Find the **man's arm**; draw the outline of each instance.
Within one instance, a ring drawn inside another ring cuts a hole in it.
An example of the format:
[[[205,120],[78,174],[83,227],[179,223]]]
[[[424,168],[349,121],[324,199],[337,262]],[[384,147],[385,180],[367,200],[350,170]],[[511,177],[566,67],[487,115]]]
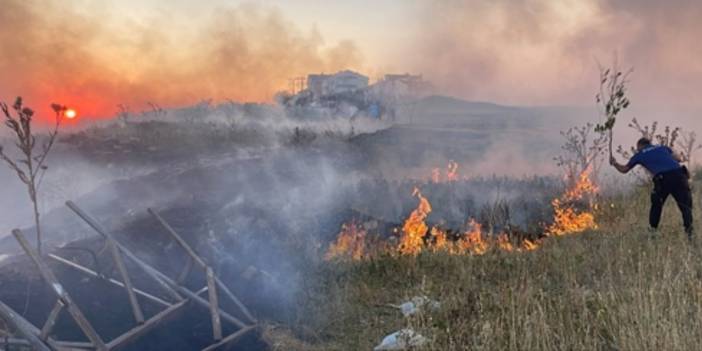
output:
[[[625,174],[629,172],[633,167],[626,165],[619,164],[614,157],[611,157],[610,160],[610,164],[621,173]]]

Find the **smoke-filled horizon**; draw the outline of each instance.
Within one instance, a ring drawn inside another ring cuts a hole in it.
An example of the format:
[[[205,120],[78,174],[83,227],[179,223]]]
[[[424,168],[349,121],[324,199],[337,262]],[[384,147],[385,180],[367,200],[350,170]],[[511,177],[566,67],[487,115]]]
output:
[[[316,72],[329,72],[349,68],[364,72],[374,79],[383,73],[418,72],[434,83],[439,93],[474,100],[492,101],[516,105],[592,105],[597,87],[597,62],[609,66],[616,51],[622,68],[632,67],[631,100],[642,114],[652,113],[681,122],[688,121],[701,110],[696,94],[702,80],[702,66],[697,59],[702,49],[694,42],[701,28],[697,20],[702,14],[702,3],[686,0],[665,2],[621,0],[417,1],[383,0],[370,7],[367,1],[338,4],[313,0],[286,2],[272,0],[259,3],[206,0],[196,7],[181,1],[138,4],[131,1],[118,2],[5,0],[0,15],[0,37],[6,49],[0,57],[0,71],[4,77],[0,90],[0,100],[9,101],[18,95],[25,96],[28,103],[41,111],[53,101],[76,106],[82,115],[114,116],[117,103],[139,109],[151,101],[163,106],[185,106],[204,99],[250,101],[269,101],[276,92],[287,88],[289,78]],[[140,13],[128,12],[125,8],[138,8]]]
[[[408,49],[421,53],[413,56],[413,66],[427,74],[442,91],[472,99],[490,99],[513,104],[540,105],[591,105],[598,87],[598,65],[611,66],[616,57],[621,70],[633,68],[629,94],[638,116],[654,113],[663,118],[677,118],[678,122],[692,120],[679,115],[690,117],[700,111],[698,92],[702,82],[702,66],[697,58],[701,52],[696,38],[702,29],[697,19],[702,15],[702,2],[681,0],[671,1],[586,0],[550,1],[533,0],[507,1],[433,1],[422,4],[416,39]]]
[[[31,105],[45,113],[44,105],[54,102],[75,106],[82,115],[113,116],[119,104],[140,109],[150,101],[163,106],[183,106],[207,99],[249,101],[271,101],[274,92],[285,88],[288,78],[308,72],[337,70],[349,67],[356,68],[361,59],[360,53],[353,42],[347,41],[325,44],[322,35],[315,30],[303,31],[296,27],[278,10],[252,4],[211,9],[203,19],[188,22],[175,20],[176,15],[160,12],[149,14],[146,19],[122,16],[104,3],[72,1],[31,1],[10,0],[3,2],[0,14],[0,40],[6,49],[0,58],[0,70],[4,77],[0,95],[6,101],[21,95]]]

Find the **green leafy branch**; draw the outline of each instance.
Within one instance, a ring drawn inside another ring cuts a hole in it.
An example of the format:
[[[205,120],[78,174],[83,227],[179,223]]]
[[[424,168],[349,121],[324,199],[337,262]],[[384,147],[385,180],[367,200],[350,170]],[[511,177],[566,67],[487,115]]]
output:
[[[618,114],[630,106],[630,101],[627,96],[627,91],[628,77],[634,71],[631,69],[626,72],[619,71],[615,60],[614,68],[600,68],[600,91],[596,95],[596,99],[600,113],[605,119],[604,123],[595,125],[595,131],[601,133],[608,133],[608,139],[610,159],[612,157],[613,129],[615,125]]]

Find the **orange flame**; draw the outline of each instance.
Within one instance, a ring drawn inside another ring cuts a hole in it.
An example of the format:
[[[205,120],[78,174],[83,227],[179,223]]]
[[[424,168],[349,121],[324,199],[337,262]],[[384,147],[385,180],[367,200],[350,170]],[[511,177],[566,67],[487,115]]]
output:
[[[576,184],[559,198],[554,199],[552,203],[554,210],[554,221],[546,230],[546,234],[558,236],[582,232],[591,229],[596,229],[597,225],[595,221],[595,217],[593,212],[595,207],[592,201],[588,201],[588,205],[586,210],[582,211],[577,210],[575,206],[575,202],[585,199],[591,200],[591,197],[598,192],[598,188],[590,178],[590,170],[588,169],[581,173]]]
[[[522,242],[522,246],[521,246],[523,250],[530,251],[537,249],[539,247],[538,243],[532,241],[527,239],[526,239]]]
[[[434,226],[431,230],[431,234],[434,240],[431,247],[435,251],[445,250],[450,248],[450,246],[447,237],[446,232]]]
[[[325,260],[328,260],[340,258],[349,258],[356,261],[360,260],[367,256],[366,253],[366,239],[367,233],[365,229],[354,221],[349,224],[343,224],[340,232],[335,243],[332,244],[325,255]]]
[[[380,245],[380,250],[374,249],[370,255],[366,231],[354,222],[344,225],[335,243],[331,245],[324,259],[328,260],[339,257],[347,257],[357,261],[368,258],[379,252],[396,253],[415,256],[426,249],[436,252],[440,251],[455,255],[482,255],[492,249],[508,252],[519,252],[538,250],[542,240],[523,239],[517,242],[512,241],[507,233],[501,233],[495,237],[484,234],[481,224],[473,219],[469,220],[466,231],[457,240],[449,239],[446,231],[436,227],[429,229],[426,220],[433,208],[429,202],[416,187],[411,194],[419,199],[417,208],[412,211],[402,226],[400,240],[397,246]],[[597,206],[592,200],[598,189],[590,177],[589,169],[580,175],[577,182],[562,195],[551,202],[554,208],[554,222],[545,229],[546,236],[557,236],[581,232],[597,228],[594,212]],[[578,210],[575,206],[583,201],[587,201],[586,210]],[[457,164],[451,168],[456,175]]]
[[[488,244],[483,238],[482,228],[481,224],[472,219],[468,223],[469,230],[461,237],[457,243],[458,252],[463,254],[470,253],[481,255],[488,251]]]
[[[503,233],[502,233],[498,235],[497,240],[497,244],[500,249],[504,251],[510,252],[514,251],[514,247],[509,238],[507,234]]]
[[[416,255],[421,251],[423,244],[423,239],[429,229],[425,221],[432,208],[429,202],[421,193],[418,188],[414,188],[413,195],[418,197],[419,201],[418,207],[414,210],[412,212],[405,222],[402,229],[402,235],[398,249],[401,254],[410,255]]]

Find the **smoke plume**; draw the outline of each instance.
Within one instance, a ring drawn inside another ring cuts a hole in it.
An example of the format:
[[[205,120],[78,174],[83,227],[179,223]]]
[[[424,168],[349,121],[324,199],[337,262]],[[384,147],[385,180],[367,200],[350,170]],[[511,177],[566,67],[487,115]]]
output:
[[[251,4],[213,9],[208,18],[190,22],[171,19],[168,13],[153,15],[146,23],[118,13],[103,3],[71,1],[5,0],[0,11],[0,40],[3,44],[3,52],[0,56],[1,75],[0,100],[11,101],[17,95],[24,96],[27,103],[46,115],[50,109],[41,109],[53,101],[75,106],[81,115],[102,116],[114,115],[117,103],[141,109],[149,101],[165,106],[181,106],[209,98],[248,101],[270,101],[275,92],[287,88],[289,78],[312,72],[329,71],[358,66],[363,59],[354,42],[344,41],[328,45],[317,31],[304,32],[287,20],[278,10]]]
[[[622,69],[633,67],[631,93],[633,105],[647,107],[642,112],[649,112],[652,106],[669,118],[673,112],[691,113],[699,110],[697,91],[702,81],[702,65],[698,59],[702,50],[696,39],[702,31],[702,2],[691,0],[666,1],[598,0],[547,1],[543,0],[503,0],[493,1],[478,0],[474,1],[432,1],[419,5],[416,41],[408,46],[415,54],[404,56],[413,60],[412,67],[429,77],[446,93],[466,98],[517,104],[569,104],[592,105],[598,82],[597,61],[606,66],[611,65],[613,55],[617,55]]]

